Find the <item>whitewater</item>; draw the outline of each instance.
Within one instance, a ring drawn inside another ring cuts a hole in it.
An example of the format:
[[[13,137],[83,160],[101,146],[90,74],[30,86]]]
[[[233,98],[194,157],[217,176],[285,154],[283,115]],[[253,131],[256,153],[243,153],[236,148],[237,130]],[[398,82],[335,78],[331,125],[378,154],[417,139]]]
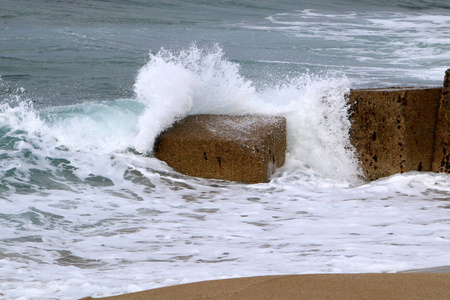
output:
[[[364,3],[350,9],[320,0],[316,6],[305,1],[301,7],[288,1],[279,7],[263,2],[246,1],[242,8],[225,3],[217,12],[215,5],[184,3],[180,7],[161,4],[152,7],[123,4],[115,1],[93,2],[95,10],[83,1],[76,14],[54,2],[27,15],[27,7],[20,0],[0,17],[5,27],[0,33],[3,66],[0,77],[0,299],[77,299],[88,296],[107,296],[196,281],[260,275],[334,273],[393,272],[450,265],[450,250],[450,176],[446,174],[415,172],[399,174],[372,182],[364,180],[348,134],[350,127],[346,97],[351,88],[364,86],[411,85],[442,85],[449,34],[442,28],[450,24],[445,4],[434,6],[425,1],[402,3],[387,10],[368,12]],[[152,149],[155,138],[177,120],[191,114],[282,115],[287,121],[287,162],[264,184],[247,184],[190,177],[176,172],[153,156]],[[39,26],[22,30],[21,22],[42,18]],[[70,29],[60,26],[60,14],[69,15]],[[39,57],[28,45],[39,45]],[[154,22],[143,25],[144,13]],[[119,24],[115,31],[102,24]],[[10,52],[16,46],[23,47],[21,53]],[[150,47],[141,41],[155,41]],[[45,32],[53,29],[54,39]]]
[[[274,87],[256,90],[252,83],[238,74],[239,66],[225,59],[220,48],[204,50],[193,47],[176,55],[164,49],[154,55],[138,74],[135,86],[136,98],[97,103],[48,108],[37,110],[25,100],[2,105],[2,140],[7,141],[1,152],[2,212],[2,279],[0,286],[12,298],[21,296],[74,298],[89,295],[107,295],[199,280],[270,274],[361,272],[391,272],[423,267],[440,266],[448,260],[448,206],[445,195],[450,188],[448,174],[402,174],[367,184],[361,179],[357,161],[348,140],[349,123],[345,95],[349,90],[349,81],[344,77],[320,79],[309,76],[293,78]],[[276,172],[269,183],[251,185],[189,177],[174,172],[164,163],[152,157],[151,147],[157,134],[185,115],[196,113],[263,114],[286,116],[288,127],[288,151],[286,164]]]

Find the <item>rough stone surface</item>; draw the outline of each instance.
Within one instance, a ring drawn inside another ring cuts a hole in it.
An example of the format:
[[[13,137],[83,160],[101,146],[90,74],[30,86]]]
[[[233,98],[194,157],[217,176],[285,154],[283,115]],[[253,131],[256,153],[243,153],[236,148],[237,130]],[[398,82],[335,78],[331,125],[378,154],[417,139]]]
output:
[[[443,88],[387,88],[385,89],[374,89],[352,90],[349,95],[351,128],[350,137],[359,157],[361,165],[367,179],[372,180],[398,173],[410,171],[430,171],[433,158],[435,131],[440,95]]]
[[[450,106],[450,68],[445,73],[444,83],[443,86],[438,114],[438,118],[436,126],[436,135],[435,148],[432,166],[432,171],[437,172],[443,172],[450,173]]]
[[[200,115],[192,115],[174,124],[174,126],[160,135],[155,144],[154,152],[156,157],[166,162],[169,166],[182,173],[192,176],[219,179],[249,183],[256,183],[265,182],[276,169],[284,164],[286,148],[286,120],[281,117],[249,116]]]

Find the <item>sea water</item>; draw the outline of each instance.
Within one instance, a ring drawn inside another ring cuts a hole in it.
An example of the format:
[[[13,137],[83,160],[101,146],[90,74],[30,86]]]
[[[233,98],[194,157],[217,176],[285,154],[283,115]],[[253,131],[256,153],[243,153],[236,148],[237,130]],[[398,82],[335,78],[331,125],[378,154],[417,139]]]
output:
[[[401,86],[441,86],[450,50],[450,5],[445,0],[343,1],[207,1],[48,1],[3,0],[0,5],[0,296],[5,299],[75,299],[87,296],[105,296],[195,281],[248,276],[286,274],[392,272],[450,264],[450,175],[412,172],[369,182],[364,180],[348,135],[350,126],[345,96],[351,88]],[[197,113],[277,115],[287,118],[288,139],[286,163],[265,183],[251,185],[189,177],[176,172],[152,156],[154,137],[181,117]]]

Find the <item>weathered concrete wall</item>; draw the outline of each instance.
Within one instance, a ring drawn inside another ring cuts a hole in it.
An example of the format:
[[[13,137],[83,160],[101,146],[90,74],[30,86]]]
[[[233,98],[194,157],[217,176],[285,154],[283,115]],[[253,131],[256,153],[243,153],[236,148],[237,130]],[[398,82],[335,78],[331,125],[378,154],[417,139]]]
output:
[[[435,128],[442,88],[388,88],[386,89],[375,89],[353,90],[349,94],[351,128],[350,137],[360,159],[361,165],[367,179],[372,180],[398,173],[410,171],[430,171],[433,157],[435,138]],[[450,127],[447,126],[444,131],[450,132]]]
[[[173,127],[160,135],[155,144],[154,152],[156,157],[166,162],[169,166],[182,173],[192,176],[211,178],[251,183],[265,182],[276,169],[284,164],[286,148],[286,119],[279,117],[250,116],[201,115],[192,115],[176,123]]]
[[[441,96],[435,135],[436,135],[434,155],[432,166],[432,171],[437,172],[443,172],[450,173],[450,106],[450,68],[445,73],[443,88]]]
[[[450,69],[445,72],[444,88],[392,88],[352,90],[348,96],[351,126],[350,139],[356,150],[366,179],[373,180],[399,173],[410,171],[421,171],[450,172]],[[162,134],[156,142],[154,152],[156,157],[166,162],[176,170],[187,175],[252,183],[265,182],[276,168],[284,164],[286,148],[286,119],[279,117],[207,115],[206,115],[188,116]]]

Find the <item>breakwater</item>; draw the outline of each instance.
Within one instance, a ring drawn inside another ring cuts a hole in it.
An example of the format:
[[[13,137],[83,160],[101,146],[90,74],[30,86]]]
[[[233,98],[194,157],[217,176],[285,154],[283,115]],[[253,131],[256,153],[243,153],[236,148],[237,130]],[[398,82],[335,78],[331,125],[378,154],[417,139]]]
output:
[[[356,151],[364,175],[369,181],[399,173],[414,171],[450,172],[450,116],[449,69],[445,74],[443,87],[399,87],[351,90],[347,97],[349,105],[349,118],[351,122],[350,140]],[[266,182],[274,170],[284,164],[286,148],[286,120],[281,117],[207,115],[197,115],[185,118],[160,135],[155,144],[154,152],[156,157],[165,161],[176,170],[187,175],[252,183]]]

